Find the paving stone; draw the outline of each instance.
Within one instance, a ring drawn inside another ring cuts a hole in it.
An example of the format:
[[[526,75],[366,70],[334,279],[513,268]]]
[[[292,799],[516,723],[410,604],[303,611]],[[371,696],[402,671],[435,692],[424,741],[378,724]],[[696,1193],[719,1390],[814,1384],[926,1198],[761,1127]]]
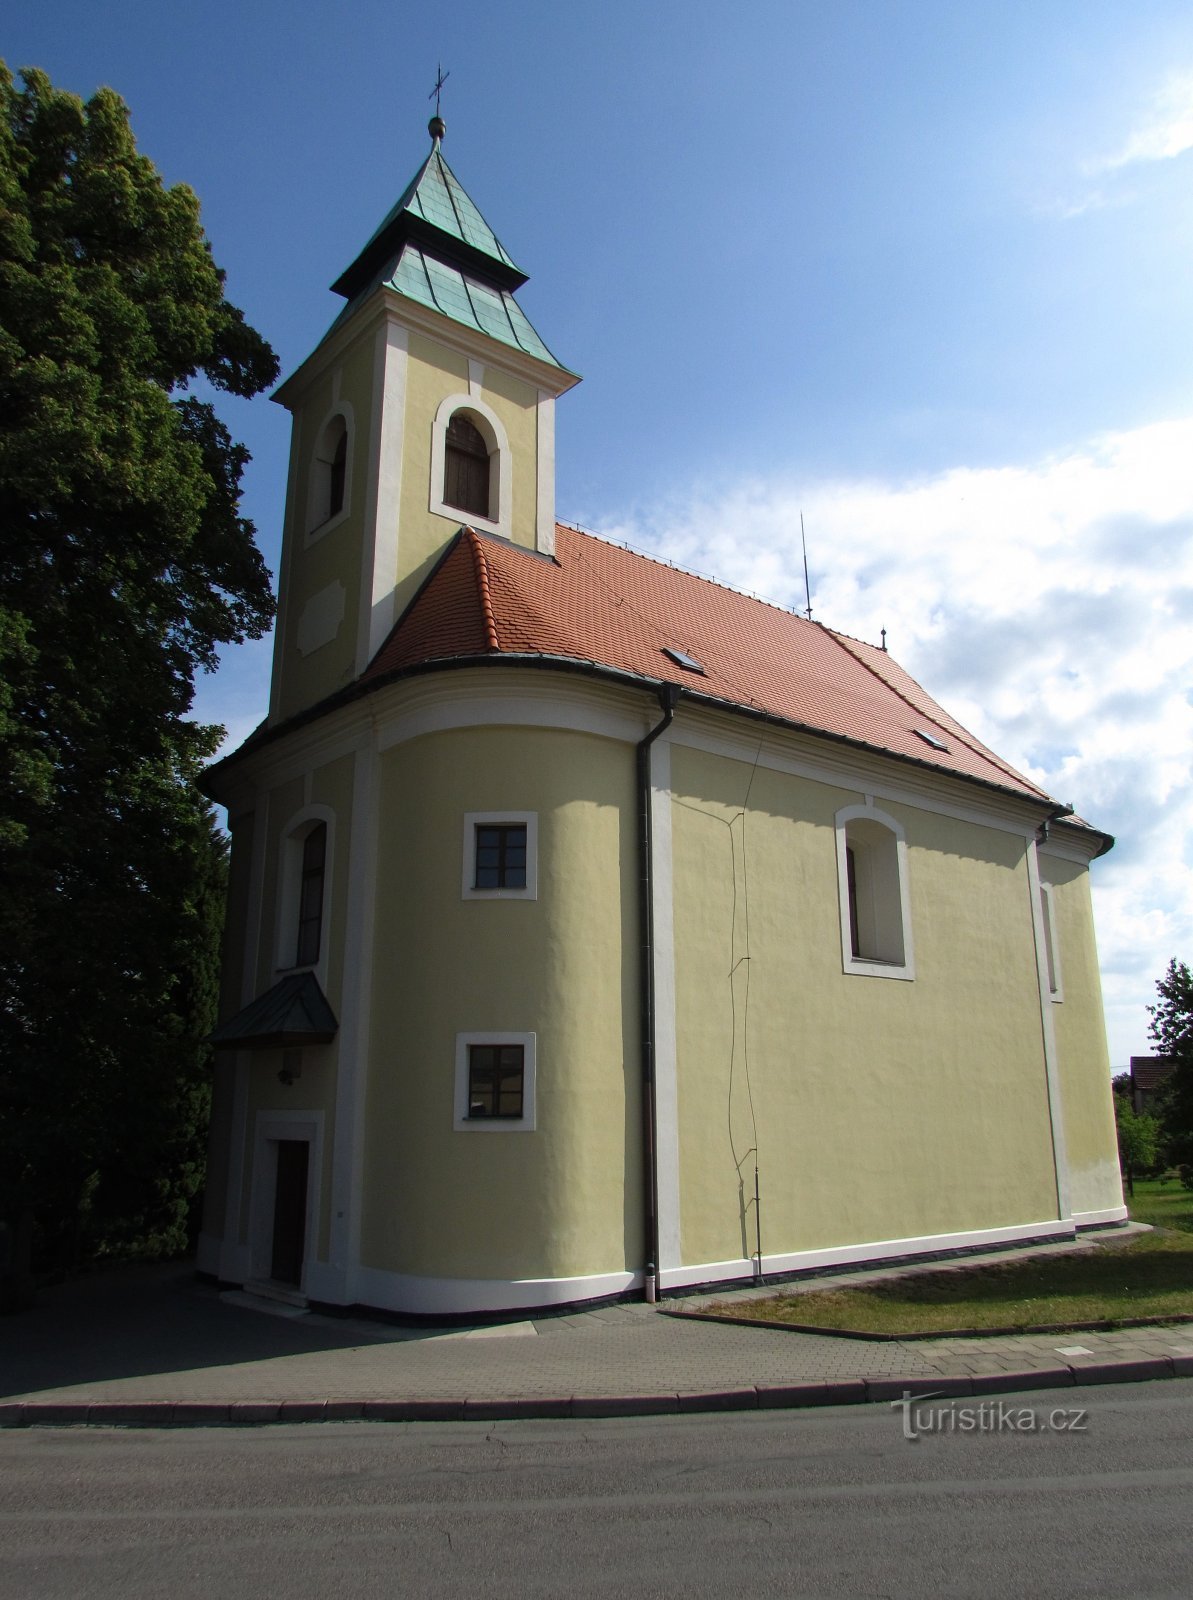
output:
[[[698,1412],[731,1411],[746,1409],[756,1409],[759,1403],[757,1390],[752,1387],[739,1387],[722,1390],[708,1390],[680,1391],[678,1395],[678,1408],[680,1412]]]
[[[1007,1393],[1072,1385],[1075,1381],[1071,1369],[1066,1366],[1028,1368],[978,1375],[973,1378],[973,1391],[974,1395]]]
[[[1071,1363],[1077,1384],[1130,1382],[1168,1378],[1174,1375],[1170,1358],[1158,1358],[1088,1363]]]
[[[572,1411],[574,1417],[589,1417],[666,1414],[678,1412],[678,1394],[659,1393],[638,1395],[574,1397]]]

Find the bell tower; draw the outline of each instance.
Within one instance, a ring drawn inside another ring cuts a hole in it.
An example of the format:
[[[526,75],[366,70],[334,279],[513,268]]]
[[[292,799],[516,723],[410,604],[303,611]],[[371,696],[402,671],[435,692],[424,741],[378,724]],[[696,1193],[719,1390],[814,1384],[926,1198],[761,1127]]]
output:
[[[527,281],[450,168],[442,152],[446,126],[438,114],[430,120],[431,151],[380,226],[332,286],[347,303],[317,347],[274,395],[293,418],[269,721],[283,721],[345,688],[363,672],[457,530],[470,525],[550,557],[555,546],[554,402],[580,379],[558,361],[530,323],[514,294]]]

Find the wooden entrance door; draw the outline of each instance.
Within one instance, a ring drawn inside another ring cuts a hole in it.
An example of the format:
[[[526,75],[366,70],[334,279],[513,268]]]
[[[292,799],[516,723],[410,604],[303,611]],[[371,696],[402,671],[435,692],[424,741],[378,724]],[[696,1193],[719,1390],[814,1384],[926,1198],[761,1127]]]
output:
[[[277,1282],[300,1286],[304,1261],[305,1243],[309,1144],[304,1140],[278,1140],[277,1145],[277,1166],[271,1268],[271,1278]]]

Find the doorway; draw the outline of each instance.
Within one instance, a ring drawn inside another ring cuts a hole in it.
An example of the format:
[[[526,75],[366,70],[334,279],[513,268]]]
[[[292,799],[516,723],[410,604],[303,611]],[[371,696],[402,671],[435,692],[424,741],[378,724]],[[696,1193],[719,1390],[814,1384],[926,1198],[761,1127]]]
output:
[[[281,1139],[276,1141],[276,1173],[270,1279],[297,1288],[301,1286],[305,1254],[309,1152],[310,1146],[307,1140]]]

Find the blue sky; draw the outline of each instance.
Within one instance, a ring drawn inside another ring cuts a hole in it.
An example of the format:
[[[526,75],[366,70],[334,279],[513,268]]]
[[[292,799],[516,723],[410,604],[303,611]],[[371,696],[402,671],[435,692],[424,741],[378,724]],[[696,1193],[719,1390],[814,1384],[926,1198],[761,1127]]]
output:
[[[758,1],[746,9],[700,0],[574,5],[547,0],[459,0],[451,9],[347,0],[337,10],[303,0],[211,0],[201,8],[128,0],[120,8],[63,0],[6,19],[0,53],[83,95],[107,82],[128,100],[139,142],[169,180],[193,186],[230,294],[293,370],[341,305],[326,289],[383,216],[425,153],[429,90],[442,60],[448,161],[531,281],[518,296],[549,345],[586,379],[558,407],[558,514],[789,605],[802,603],[799,512],[807,524],[816,616],[871,640],[887,626],[894,655],[991,745],[1120,840],[1093,872],[1112,1062],[1148,1050],[1145,1007],[1170,956],[1193,959],[1193,361],[1193,12],[1186,4],[1087,0]],[[225,418],[253,452],[244,502],[276,567],[288,440],[287,415],[266,399],[224,405]],[[196,710],[240,739],[263,714],[270,656],[266,644],[236,650],[200,689]]]

